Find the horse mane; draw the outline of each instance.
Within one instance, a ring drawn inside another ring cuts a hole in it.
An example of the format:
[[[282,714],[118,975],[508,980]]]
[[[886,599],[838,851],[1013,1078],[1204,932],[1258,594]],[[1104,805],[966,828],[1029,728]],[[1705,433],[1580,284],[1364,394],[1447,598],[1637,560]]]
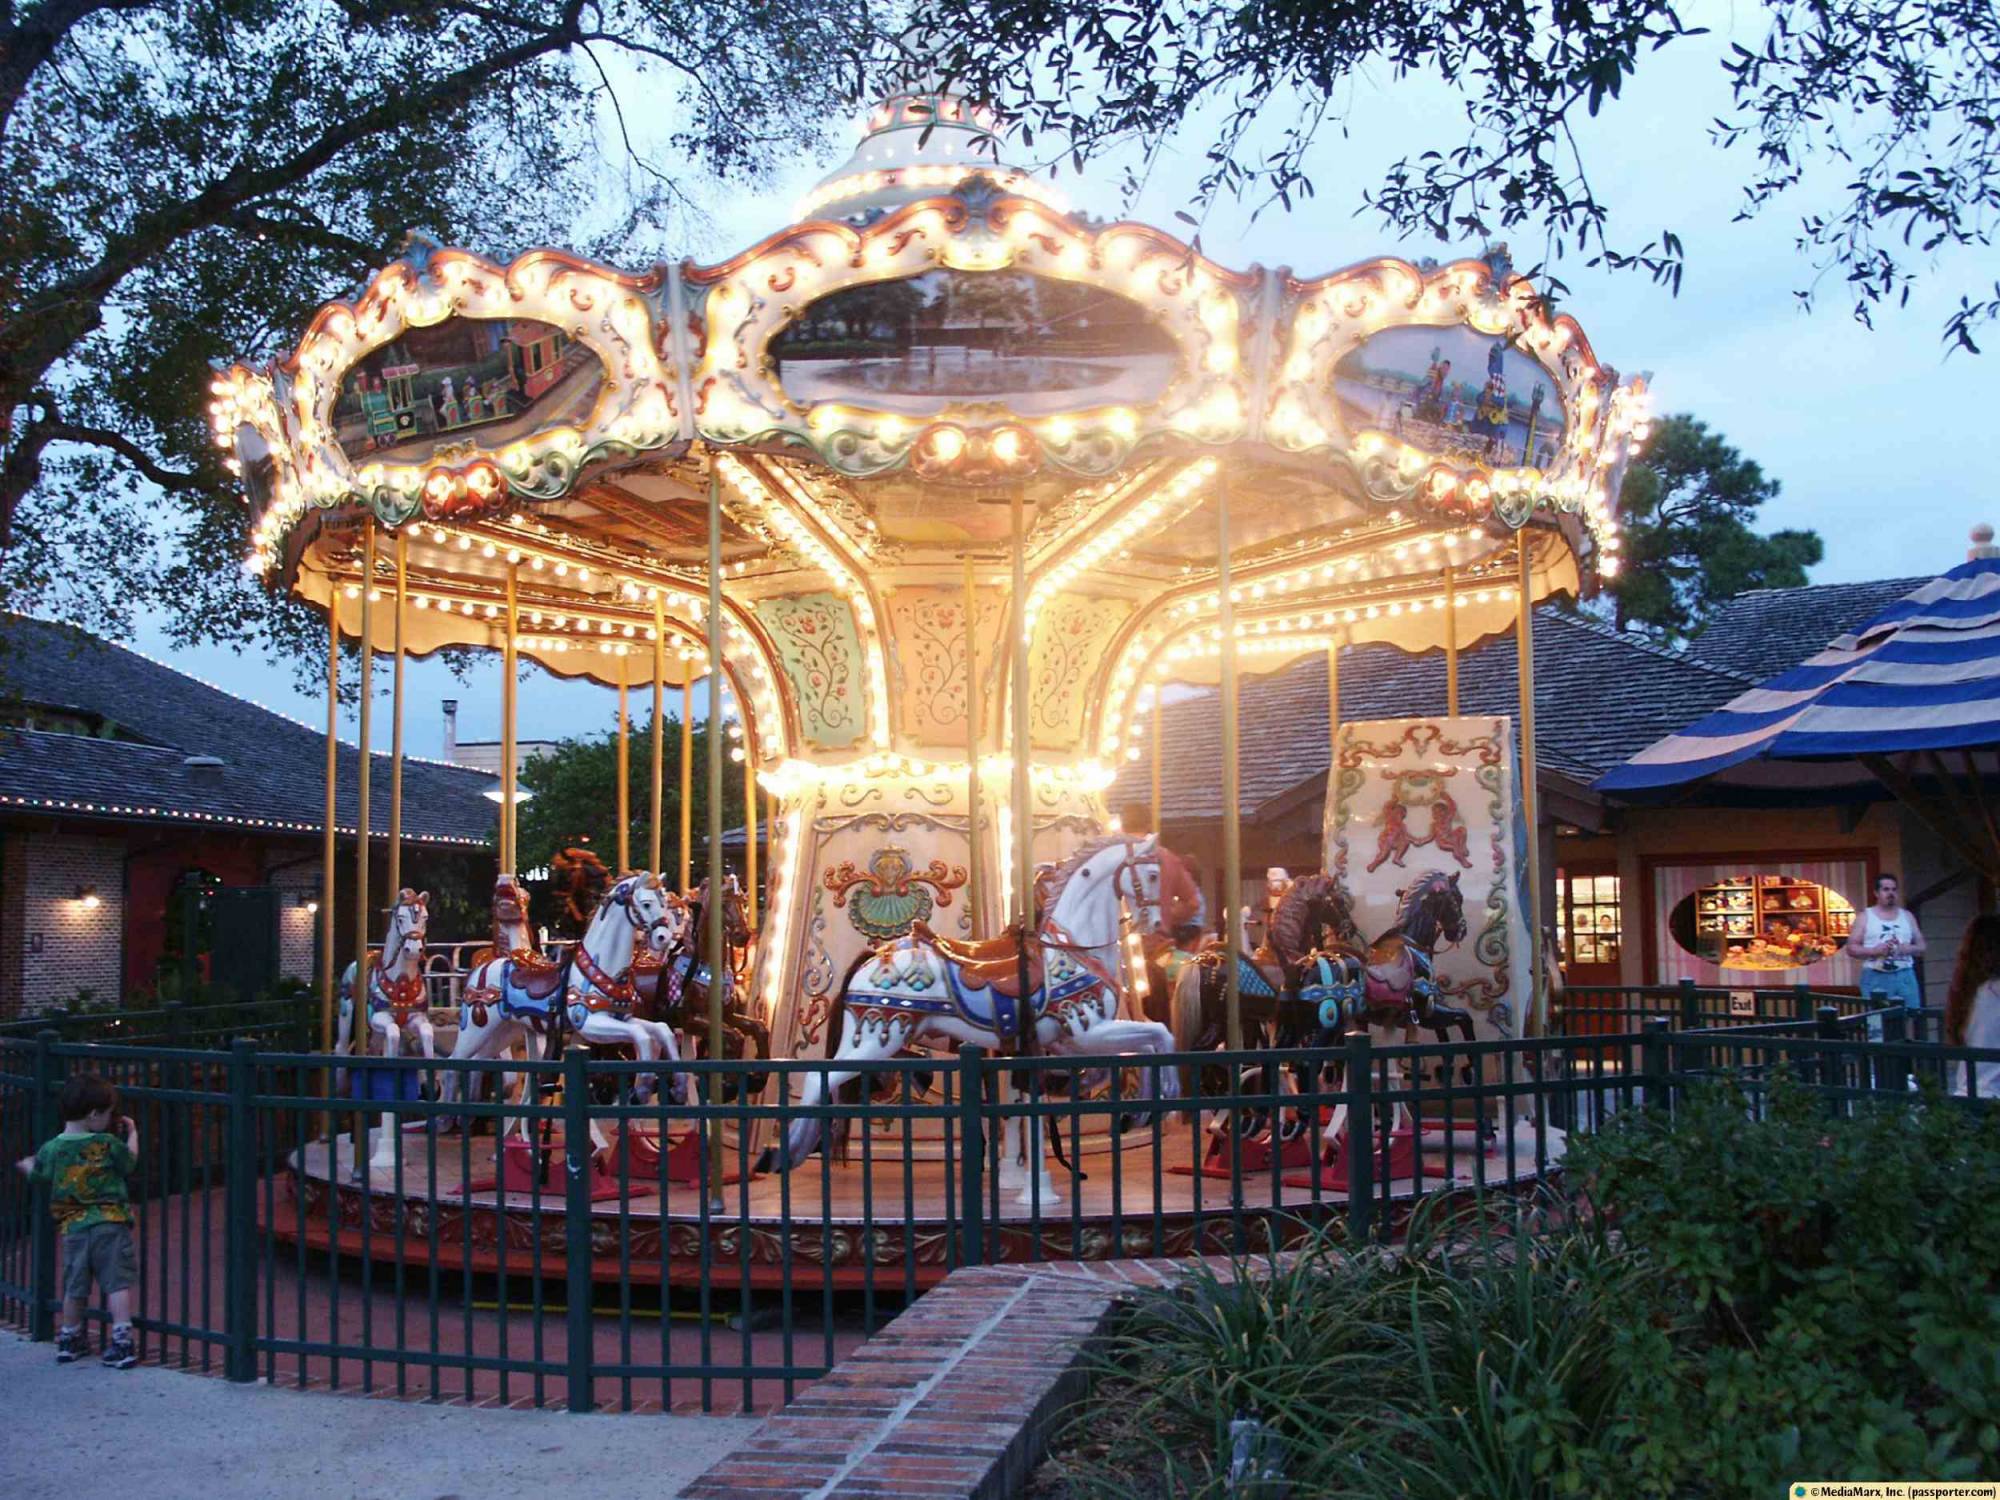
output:
[[[1268,941],[1283,962],[1290,964],[1305,956],[1311,946],[1306,929],[1314,901],[1324,895],[1338,914],[1347,913],[1348,907],[1337,878],[1324,872],[1318,872],[1296,879],[1281,900],[1271,920]],[[1335,932],[1337,938],[1345,939],[1351,936],[1345,932]]]
[[[1125,842],[1125,836],[1121,834],[1103,835],[1078,847],[1064,864],[1060,865],[1049,884],[1042,906],[1043,920],[1049,920],[1056,909],[1067,886],[1094,855],[1115,844]]]

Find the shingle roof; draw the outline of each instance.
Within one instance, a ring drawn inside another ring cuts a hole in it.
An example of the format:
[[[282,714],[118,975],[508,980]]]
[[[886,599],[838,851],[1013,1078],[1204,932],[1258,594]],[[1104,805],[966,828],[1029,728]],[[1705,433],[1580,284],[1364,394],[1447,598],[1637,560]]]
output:
[[[1760,682],[1803,662],[1837,637],[1931,580],[1927,576],[1749,591],[1729,600],[1689,644],[1690,653],[1706,662],[1741,672]]]
[[[113,723],[132,738],[98,738],[49,731],[0,728],[0,809],[21,807],[173,822],[259,826],[318,832],[323,824],[324,734],[84,631],[16,615],[0,613],[0,696]],[[495,779],[481,772],[405,758],[402,831],[419,842],[481,842],[489,836],[499,809],[483,795]],[[340,744],[336,825],[351,832],[357,808],[358,749]],[[389,807],[390,758],[372,756],[370,808],[373,832],[386,831]],[[216,756],[222,765],[188,765],[190,756]]]
[[[1553,606],[1537,611],[1535,642],[1537,745],[1540,766],[1585,784],[1662,736],[1741,693],[1751,682],[1736,672],[1647,645],[1589,617]],[[1325,658],[1316,656],[1264,676],[1244,676],[1239,694],[1241,812],[1246,817],[1325,773],[1329,764]],[[1411,655],[1385,643],[1343,648],[1340,659],[1341,714],[1346,720],[1418,716],[1445,710],[1445,663],[1441,652]],[[1218,701],[1213,693],[1166,704],[1162,711],[1162,798],[1167,819],[1218,819],[1222,814]],[[1461,712],[1514,714],[1517,704],[1517,656],[1511,633],[1459,653]],[[1150,734],[1137,761],[1127,763],[1109,795],[1113,808],[1150,798]]]

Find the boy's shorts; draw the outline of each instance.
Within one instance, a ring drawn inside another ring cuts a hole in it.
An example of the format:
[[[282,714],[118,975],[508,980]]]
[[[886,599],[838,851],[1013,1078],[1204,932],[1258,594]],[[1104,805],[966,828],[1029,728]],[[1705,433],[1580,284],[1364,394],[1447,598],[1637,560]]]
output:
[[[137,1279],[131,1225],[122,1223],[100,1223],[63,1235],[63,1294],[66,1299],[81,1298],[92,1280],[104,1294],[127,1291]]]

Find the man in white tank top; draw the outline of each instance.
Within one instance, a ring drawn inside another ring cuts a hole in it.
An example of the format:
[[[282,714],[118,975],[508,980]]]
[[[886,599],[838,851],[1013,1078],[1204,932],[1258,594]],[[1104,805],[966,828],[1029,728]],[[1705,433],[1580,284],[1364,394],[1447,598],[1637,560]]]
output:
[[[1915,971],[1915,960],[1926,952],[1925,940],[1913,913],[1900,906],[1900,883],[1897,876],[1884,871],[1875,882],[1875,903],[1860,913],[1851,930],[1845,951],[1862,962],[1862,995],[1883,1000],[1900,1000],[1909,1010],[1921,1009],[1923,1002]]]

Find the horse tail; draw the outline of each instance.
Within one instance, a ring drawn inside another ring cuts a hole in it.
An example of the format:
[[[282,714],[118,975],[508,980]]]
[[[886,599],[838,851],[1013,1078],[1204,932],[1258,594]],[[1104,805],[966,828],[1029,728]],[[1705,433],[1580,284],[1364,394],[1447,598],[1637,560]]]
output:
[[[1202,992],[1204,967],[1199,962],[1191,961],[1182,965],[1173,985],[1170,1025],[1176,1051],[1186,1053],[1201,1050],[1205,1026],[1205,1006]],[[1182,1097],[1193,1097],[1199,1093],[1199,1068],[1183,1065],[1180,1079]]]

